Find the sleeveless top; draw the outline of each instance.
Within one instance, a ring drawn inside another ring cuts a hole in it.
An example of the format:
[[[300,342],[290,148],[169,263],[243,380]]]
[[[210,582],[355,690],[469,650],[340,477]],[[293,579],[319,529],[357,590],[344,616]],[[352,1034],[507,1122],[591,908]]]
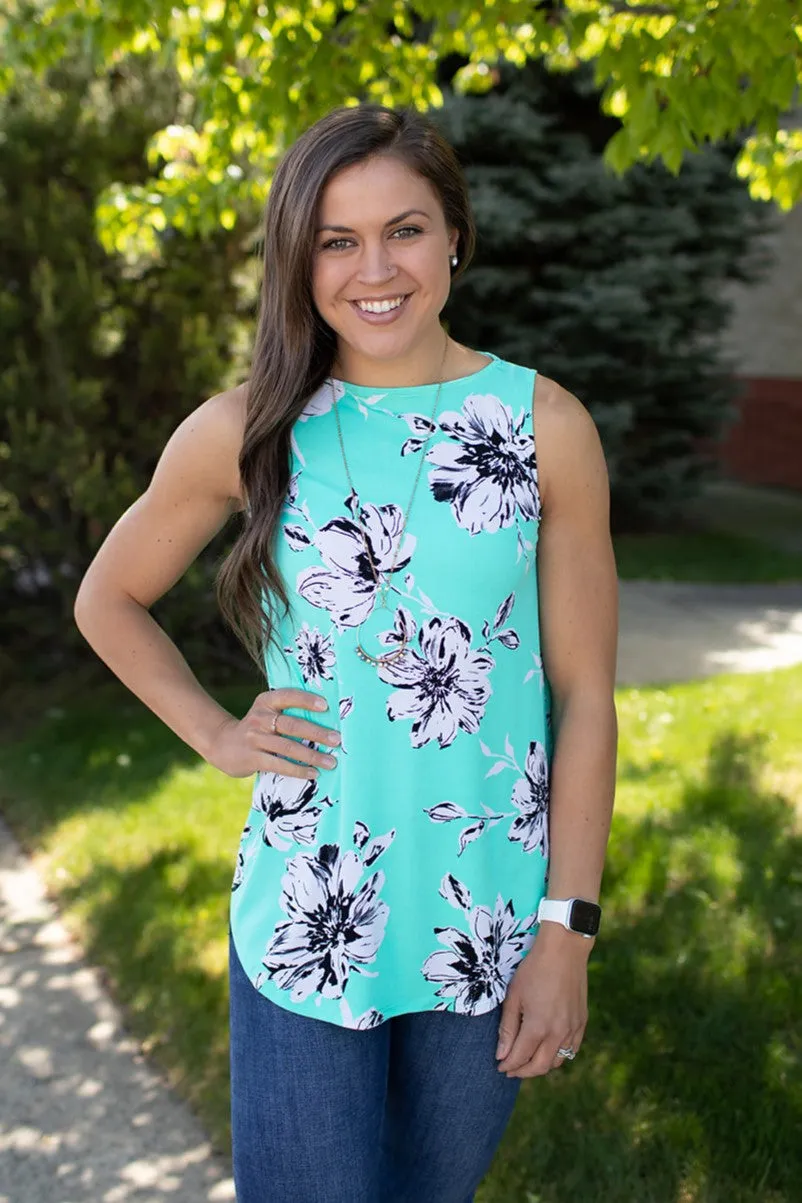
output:
[[[546,892],[550,764],[552,755],[551,692],[541,664],[536,555],[540,507],[533,424],[534,371],[485,352],[491,361],[476,373],[443,383],[434,425],[431,419],[437,384],[375,389],[334,380],[313,393],[293,429],[291,475],[274,552],[292,604],[266,660],[268,689],[289,686],[322,694],[327,711],[289,709],[285,712],[341,731],[341,746],[319,745],[339,762],[310,780],[269,771],[257,774],[233,872],[230,919],[235,951],[255,988],[281,1007],[349,1028],[369,1029],[398,1014],[431,1009],[478,1016],[500,1005],[517,966],[535,938],[537,905]],[[375,656],[408,641],[403,656],[377,669],[356,654],[357,627],[367,618],[361,642]],[[390,577],[386,609],[380,606],[358,519],[360,515],[382,585]],[[336,393],[345,452],[357,495],[351,495],[338,438],[331,390]],[[421,454],[425,461],[404,535],[399,537]]]

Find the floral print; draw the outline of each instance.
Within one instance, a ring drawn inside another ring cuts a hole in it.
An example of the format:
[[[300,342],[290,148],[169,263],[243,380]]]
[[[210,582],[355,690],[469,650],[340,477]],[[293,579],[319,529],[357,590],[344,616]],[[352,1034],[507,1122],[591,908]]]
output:
[[[325,566],[304,569],[298,575],[296,585],[298,593],[313,606],[328,610],[337,629],[359,626],[373,610],[376,598],[377,584],[372,571],[366,543],[380,580],[383,573],[390,573],[404,519],[403,511],[396,504],[380,505],[367,504],[358,511],[364,533],[355,519],[338,516],[327,521],[317,533],[314,541]],[[405,535],[393,572],[400,572],[408,565],[416,543],[415,536]]]
[[[314,780],[290,776],[277,772],[267,772],[258,775],[251,807],[265,817],[261,828],[262,838],[265,843],[283,851],[288,849],[293,842],[308,846],[315,842],[318,824],[323,807],[331,804],[328,796],[317,802],[318,783]]]
[[[459,728],[474,734],[478,730],[487,700],[492,691],[488,675],[495,663],[493,656],[485,650],[473,651],[471,647],[472,634],[469,627],[457,617],[449,617],[445,622],[436,617],[423,624],[418,635],[419,652],[412,650],[396,661],[380,666],[378,672],[381,680],[399,687],[387,699],[387,715],[391,721],[412,718],[411,744],[417,748],[436,738],[441,748],[448,747],[455,739]]]
[[[494,395],[470,395],[465,399],[461,412],[447,412],[440,417],[439,427],[455,441],[440,442],[427,452],[425,458],[436,467],[428,474],[434,500],[449,502],[458,524],[473,535],[482,531],[493,532],[510,525],[518,513],[525,519],[537,518],[539,510],[536,492],[533,488],[534,435],[523,426],[529,416],[523,408],[514,420],[511,408]]]
[[[466,819],[470,821],[459,833],[458,856],[462,855],[468,845],[508,817],[515,815],[507,833],[507,840],[521,843],[527,853],[537,850],[547,859],[549,848],[548,823],[549,783],[549,765],[544,746],[536,740],[529,743],[525,772],[514,782],[510,802],[516,810],[498,811],[482,802],[483,814],[470,814],[459,804],[449,800],[424,809],[430,820],[436,823],[446,823]],[[505,754],[491,768],[485,776],[494,776],[506,767],[518,769],[512,748],[507,737]],[[484,744],[485,754],[491,754]]]
[[[396,831],[370,841],[365,824],[357,824],[353,840],[364,854],[351,850],[344,852],[336,845],[324,844],[315,855],[302,853],[287,861],[287,871],[282,879],[281,907],[289,918],[279,923],[267,947],[263,962],[271,979],[283,990],[290,990],[293,1002],[302,1000],[315,990],[325,998],[341,998],[352,972],[362,972],[364,966],[374,961],[383,936],[390,908],[379,897],[385,876],[380,869],[359,885],[364,869],[372,865],[391,843]]]
[[[512,793],[512,802],[520,812],[510,828],[509,839],[521,842],[524,851],[529,852],[538,849],[544,857],[548,857],[548,812],[549,790],[549,766],[543,745],[536,741],[531,741],[527,754],[525,775],[516,781]]]
[[[330,669],[335,665],[336,659],[331,637],[323,634],[315,627],[310,630],[309,624],[304,622],[294,641],[294,647],[290,645],[285,646],[284,651],[293,653],[300,667],[305,683],[314,683],[320,681],[334,679]]]
[[[502,1003],[513,973],[535,939],[537,906],[546,889],[551,748],[550,687],[541,655],[536,556],[540,509],[532,419],[533,371],[494,357],[478,376],[443,383],[440,412],[431,417],[435,385],[375,391],[337,381],[310,396],[292,432],[290,476],[276,542],[276,560],[292,604],[277,624],[278,641],[265,652],[268,687],[320,694],[328,707],[321,713],[287,704],[286,712],[340,731],[340,746],[299,744],[333,752],[337,764],[312,779],[275,771],[258,771],[235,860],[231,893],[231,927],[238,954],[255,989],[283,1007],[351,1029],[369,1030],[406,1011],[429,1009],[479,1016]],[[374,666],[356,655],[357,641],[376,655],[399,654]],[[337,416],[356,486],[351,486],[340,457]],[[419,468],[420,482],[411,510],[407,504]]]
[[[492,911],[486,906],[474,906],[470,891],[450,873],[444,876],[439,892],[452,906],[464,913],[468,931],[457,927],[434,927],[434,934],[450,951],[436,950],[426,960],[421,971],[428,981],[440,983],[436,995],[451,1002],[439,1002],[433,1009],[477,1015],[493,1009],[503,1002],[510,979],[523,954],[532,943],[533,935],[530,930],[535,922],[535,913],[516,921],[513,901],[505,902],[499,892]]]

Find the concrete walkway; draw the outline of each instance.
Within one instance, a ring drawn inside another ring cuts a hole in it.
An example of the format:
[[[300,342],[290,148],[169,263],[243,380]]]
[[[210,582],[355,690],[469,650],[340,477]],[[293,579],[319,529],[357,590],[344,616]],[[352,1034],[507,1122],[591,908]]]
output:
[[[236,1198],[226,1164],[214,1155],[199,1125],[147,1064],[133,1040],[126,1036],[118,1011],[102,988],[98,974],[85,963],[46,900],[39,879],[22,855],[4,824],[0,821],[0,1203],[218,1203]]]
[[[145,1063],[134,1042],[126,1037],[118,1012],[103,991],[97,974],[85,964],[45,899],[40,882],[0,822],[0,1203],[214,1203],[235,1198],[227,1167],[211,1150],[197,1123]],[[620,591],[619,685],[667,682],[726,671],[757,671],[802,662],[802,586],[708,586],[624,582]]]
[[[620,632],[617,679],[619,685],[673,682],[721,673],[765,671],[802,662],[802,584],[766,585],[702,585],[665,582],[620,582],[619,617]]]

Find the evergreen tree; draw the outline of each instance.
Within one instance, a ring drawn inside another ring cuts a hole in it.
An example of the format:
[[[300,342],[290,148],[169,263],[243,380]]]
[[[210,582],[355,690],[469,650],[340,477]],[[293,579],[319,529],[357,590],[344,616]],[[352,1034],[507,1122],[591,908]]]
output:
[[[461,157],[470,184],[479,233],[477,256],[463,280],[456,282],[446,314],[460,340],[538,369],[571,390],[587,405],[599,427],[610,469],[613,525],[618,529],[670,522],[715,463],[705,448],[733,413],[737,386],[720,352],[720,336],[730,312],[722,291],[723,281],[756,279],[761,261],[753,247],[756,235],[765,228],[766,207],[754,202],[732,172],[735,146],[712,146],[686,158],[676,178],[660,164],[637,165],[619,179],[602,164],[602,149],[616,129],[616,121],[600,112],[599,95],[586,68],[555,76],[534,62],[519,70],[502,66],[495,89],[481,97],[450,93],[438,120]]]
[[[165,229],[161,254],[132,260],[106,254],[96,234],[96,199],[111,180],[145,178],[147,139],[176,109],[175,83],[139,62],[137,72],[126,71],[91,85],[77,64],[61,64],[44,84],[28,79],[0,100],[0,260],[3,264],[0,315],[0,639],[0,678],[18,667],[45,675],[87,656],[86,645],[74,625],[72,609],[79,580],[112,524],[145,488],[166,440],[184,416],[211,394],[244,378],[252,305],[235,283],[236,270],[247,258],[241,235],[219,227],[206,237],[181,235]],[[202,651],[204,662],[230,659],[242,670],[246,659],[217,618],[212,589],[216,543],[156,610],[161,621],[187,648]]]

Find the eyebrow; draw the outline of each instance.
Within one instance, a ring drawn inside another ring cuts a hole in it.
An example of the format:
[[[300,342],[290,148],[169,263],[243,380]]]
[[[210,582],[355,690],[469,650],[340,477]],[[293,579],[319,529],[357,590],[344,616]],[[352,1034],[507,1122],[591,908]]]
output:
[[[429,215],[424,210],[411,209],[385,222],[384,228],[394,225],[402,221],[415,214],[418,214],[428,219]],[[352,228],[336,225],[324,225],[316,228],[316,234],[326,230],[334,231],[334,232],[351,234],[356,232]]]

